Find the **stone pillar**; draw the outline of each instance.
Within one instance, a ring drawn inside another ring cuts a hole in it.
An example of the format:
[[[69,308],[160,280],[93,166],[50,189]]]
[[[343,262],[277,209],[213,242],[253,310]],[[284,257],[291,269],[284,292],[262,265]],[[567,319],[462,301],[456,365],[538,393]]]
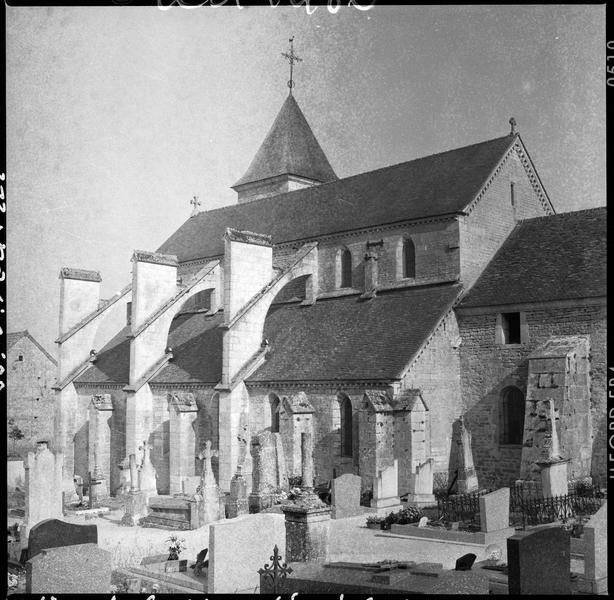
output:
[[[313,433],[313,415],[315,411],[304,392],[300,392],[290,397],[284,397],[281,402],[280,411],[280,435],[282,440],[288,473],[293,476],[300,475],[302,467],[301,452],[301,433]]]
[[[100,498],[108,496],[110,485],[111,456],[109,420],[112,416],[113,406],[110,394],[94,395],[89,407],[89,447],[90,453],[88,462],[95,480],[100,482],[98,489]]]
[[[230,495],[228,509],[228,514],[229,518],[233,518],[248,513],[247,485],[246,481],[241,472],[241,466],[237,466],[237,471],[230,484]]]
[[[314,476],[313,461],[313,441],[311,433],[301,433],[301,444],[302,466],[301,474],[302,478],[302,488],[308,490],[313,490],[313,480]]]
[[[373,250],[368,250],[365,255],[364,278],[364,292],[362,296],[364,298],[374,297],[378,284],[378,254]]]
[[[39,441],[37,445],[36,453],[29,452],[25,466],[25,520],[22,540],[27,544],[28,535],[31,528],[40,521],[51,518],[62,519],[63,515],[62,494],[62,454],[55,455],[49,450],[47,441]]]
[[[170,477],[170,494],[178,494],[183,492],[183,480],[195,475],[194,463],[195,433],[193,426],[198,414],[198,408],[193,393],[172,392],[169,396],[169,409],[170,421],[169,425],[170,443],[169,463]]]
[[[316,496],[311,506],[308,501],[304,504],[286,505],[281,508],[285,515],[286,537],[286,562],[324,562],[328,560],[329,554],[329,540],[331,508],[325,505]]]

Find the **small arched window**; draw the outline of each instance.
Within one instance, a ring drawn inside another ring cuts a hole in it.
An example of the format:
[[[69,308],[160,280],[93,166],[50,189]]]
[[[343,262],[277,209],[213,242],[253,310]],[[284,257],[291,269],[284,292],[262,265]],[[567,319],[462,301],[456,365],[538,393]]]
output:
[[[525,400],[523,392],[519,389],[513,386],[504,389],[501,395],[501,434],[500,438],[502,444],[515,445],[521,445],[523,441],[525,406]]]
[[[341,436],[341,457],[353,457],[353,418],[351,400],[346,396],[344,395],[339,397],[340,407],[340,414],[341,420],[340,424]]]
[[[270,394],[269,399],[270,410],[271,432],[275,433],[279,432],[280,424],[280,401],[278,397],[274,394]]]
[[[340,288],[352,288],[352,259],[351,252],[347,249],[341,250],[340,261]]]
[[[411,239],[408,238],[403,241],[403,278],[415,278],[415,245]]]

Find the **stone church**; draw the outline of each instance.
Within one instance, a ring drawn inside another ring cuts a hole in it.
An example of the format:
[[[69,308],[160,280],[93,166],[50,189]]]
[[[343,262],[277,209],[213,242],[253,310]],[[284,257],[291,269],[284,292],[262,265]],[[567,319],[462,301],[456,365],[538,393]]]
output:
[[[226,492],[239,466],[251,488],[253,441],[272,440],[266,456],[289,476],[301,474],[301,433],[312,433],[316,484],[348,472],[360,475],[364,490],[370,490],[378,473],[397,460],[399,494],[411,493],[424,466],[446,486],[458,462],[459,428],[469,431],[477,479],[494,486],[539,476],[538,462],[555,447],[571,479],[605,475],[605,222],[605,207],[557,215],[513,120],[501,137],[341,179],[337,177],[291,91],[245,174],[231,188],[237,192],[236,204],[194,214],[155,251],[133,251],[131,282],[113,298],[101,300],[99,272],[73,268],[62,268],[54,449],[63,453],[64,489],[73,490],[72,477],[101,471],[112,494],[122,486],[122,463],[145,442],[150,443],[158,494],[180,493],[201,470],[200,452],[208,440],[217,453],[212,465],[220,488]]]

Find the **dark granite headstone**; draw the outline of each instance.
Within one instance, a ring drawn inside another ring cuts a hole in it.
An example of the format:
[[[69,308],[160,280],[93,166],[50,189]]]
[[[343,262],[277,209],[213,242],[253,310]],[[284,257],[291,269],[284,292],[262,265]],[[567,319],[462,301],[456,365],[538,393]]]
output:
[[[508,582],[510,595],[515,594],[562,594],[567,595],[571,594],[570,579],[570,534],[559,527],[544,527],[507,538]]]
[[[470,571],[476,559],[476,555],[472,553],[469,553],[462,556],[456,561],[455,570],[458,571]]]
[[[83,544],[97,544],[97,525],[83,525],[64,522],[57,519],[46,519],[33,526],[30,531],[28,541],[28,559],[33,558],[44,549]]]
[[[51,594],[72,593],[81,594],[85,591],[89,593],[106,594],[110,593],[111,579],[111,553],[100,548],[95,543],[83,544],[50,548],[41,551],[26,563],[26,594]]]

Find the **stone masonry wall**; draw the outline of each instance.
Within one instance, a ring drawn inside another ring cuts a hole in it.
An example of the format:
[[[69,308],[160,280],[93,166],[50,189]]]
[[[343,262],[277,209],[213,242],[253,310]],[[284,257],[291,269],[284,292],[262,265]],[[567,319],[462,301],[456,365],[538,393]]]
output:
[[[168,393],[174,389],[160,388],[156,387],[153,391],[153,404],[154,410],[152,432],[148,441],[153,445],[152,458],[152,463],[156,471],[158,494],[168,494],[170,489],[170,477],[169,466],[170,446],[172,442],[170,438],[170,419],[168,399]],[[199,410],[193,425],[195,429],[195,441],[193,450],[194,460],[194,475],[200,475],[202,468],[202,461],[197,456],[207,440],[211,440],[213,449],[218,449],[218,396],[212,388],[192,388],[188,391],[193,393]],[[217,472],[218,462],[216,457],[212,462],[213,471],[217,479]]]
[[[473,455],[479,480],[505,486],[520,475],[521,446],[505,446],[500,444],[500,406],[502,389],[512,384],[526,394],[528,371],[528,355],[552,336],[565,335],[589,335],[591,352],[591,414],[593,431],[592,476],[604,479],[606,472],[605,457],[606,433],[606,306],[580,306],[564,308],[555,308],[545,305],[525,311],[528,338],[525,344],[505,346],[495,343],[496,313],[476,315],[459,314],[459,325],[462,338],[461,355],[461,376],[463,400],[467,407],[465,422],[473,435]]]
[[[431,455],[434,460],[433,471],[447,473],[450,460],[452,433],[452,424],[463,412],[460,382],[460,364],[459,349],[453,347],[458,343],[459,331],[456,316],[449,312],[427,345],[411,367],[401,383],[403,388],[421,389],[422,397],[429,411],[431,430],[430,436],[431,444]],[[403,488],[408,482],[401,482]]]
[[[7,419],[12,418],[25,437],[21,440],[15,442],[15,452],[25,460],[29,451],[34,451],[37,440],[46,439],[53,448],[54,418],[54,392],[51,388],[55,381],[56,365],[25,335],[16,342],[8,353],[6,362],[7,376]],[[13,440],[6,440],[9,453],[13,451]]]
[[[466,288],[470,287],[513,229],[517,221],[546,214],[528,178],[525,170],[517,154],[513,152],[491,184],[486,192],[469,215],[460,219],[460,235],[461,245],[460,258],[462,279]],[[512,206],[510,184],[514,181],[514,206]]]
[[[269,393],[275,393],[282,401],[285,396],[293,395],[303,390],[314,409],[313,415],[309,415],[313,426],[314,468],[316,482],[325,482],[333,478],[333,471],[336,476],[346,473],[358,473],[359,421],[359,412],[364,390],[342,390],[351,400],[353,411],[353,457],[341,457],[340,415],[337,389],[286,388],[280,387],[275,389],[255,388],[249,389],[250,401],[250,432],[252,436],[270,426],[269,405]],[[290,440],[281,440],[285,447],[291,446]]]

